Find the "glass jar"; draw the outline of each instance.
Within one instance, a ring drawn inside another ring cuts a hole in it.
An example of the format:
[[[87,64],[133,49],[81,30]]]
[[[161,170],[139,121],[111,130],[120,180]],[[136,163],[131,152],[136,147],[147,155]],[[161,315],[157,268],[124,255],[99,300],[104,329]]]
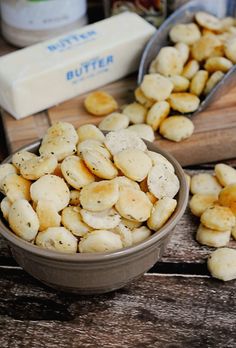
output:
[[[86,0],[1,0],[2,26],[2,33],[6,40],[19,47],[23,47],[57,36],[74,29],[82,26],[87,23],[86,10]]]
[[[148,22],[157,27],[159,27],[162,23],[166,17],[167,13],[167,0],[104,0],[104,8],[106,17],[114,15],[125,11],[129,11],[134,12],[145,18]]]

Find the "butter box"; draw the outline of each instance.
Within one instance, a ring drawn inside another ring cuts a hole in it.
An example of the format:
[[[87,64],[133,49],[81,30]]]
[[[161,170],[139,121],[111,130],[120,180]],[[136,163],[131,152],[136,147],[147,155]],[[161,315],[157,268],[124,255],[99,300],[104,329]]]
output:
[[[137,70],[140,58],[145,45],[156,29],[136,14],[127,12],[87,26],[67,34],[20,50],[0,58],[0,105],[16,118],[19,119],[43,110],[83,93],[119,79]]]

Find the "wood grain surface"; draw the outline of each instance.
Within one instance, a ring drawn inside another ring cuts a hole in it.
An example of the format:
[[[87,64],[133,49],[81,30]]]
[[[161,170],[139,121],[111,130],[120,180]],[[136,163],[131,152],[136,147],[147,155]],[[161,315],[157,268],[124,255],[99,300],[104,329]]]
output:
[[[83,347],[128,348],[197,348],[201,347],[234,348],[236,343],[236,335],[235,328],[236,322],[235,311],[236,299],[234,282],[225,283],[215,280],[210,282],[208,278],[198,277],[192,278],[190,283],[188,278],[178,276],[168,277],[149,274],[144,276],[134,283],[118,291],[103,295],[90,297],[65,294],[48,289],[27,275],[17,270],[10,273],[6,270],[0,273],[0,288],[1,292],[0,307],[1,318],[0,323],[0,330],[5,334],[0,336],[0,348],[16,348],[20,347],[41,348],[57,348],[64,347],[79,348]]]
[[[228,159],[236,157],[236,102],[235,98],[236,88],[230,90],[228,94],[224,95],[214,103],[209,106],[207,110],[193,117],[195,129],[193,136],[179,143],[172,142],[162,138],[157,133],[155,142],[175,156],[179,161],[184,166]],[[82,95],[68,101],[39,114],[17,121],[5,112],[2,112],[2,117],[10,151],[14,151],[21,146],[29,143],[33,140],[41,137],[49,126],[58,121],[65,121],[70,122],[77,127],[86,123],[93,123],[97,124],[102,118],[95,117],[88,114],[83,106],[83,102],[86,95]],[[136,77],[132,76],[101,88],[114,96],[118,102],[120,106],[133,101],[133,91],[136,85]]]
[[[172,142],[162,138],[160,135],[156,134],[156,139],[155,143],[167,150],[178,159],[183,166],[189,165],[205,163],[227,159],[236,157],[236,102],[235,98],[236,88],[234,88],[215,102],[205,111],[193,117],[195,129],[193,136],[179,143]],[[83,103],[85,96],[81,96],[72,100],[50,109],[48,111],[50,123],[53,123],[59,120],[63,121],[67,120],[77,126],[84,123],[92,122],[97,123],[97,118],[92,117],[84,110]],[[133,91],[136,86],[135,76],[102,88],[113,95],[117,100],[120,106],[133,101]]]

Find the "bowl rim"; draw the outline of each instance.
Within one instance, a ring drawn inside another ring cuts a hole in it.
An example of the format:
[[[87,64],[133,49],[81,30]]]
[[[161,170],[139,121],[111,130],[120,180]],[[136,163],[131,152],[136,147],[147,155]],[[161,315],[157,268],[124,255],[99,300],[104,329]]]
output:
[[[15,246],[39,257],[57,261],[64,261],[73,263],[78,262],[84,263],[85,262],[102,262],[130,256],[148,248],[167,236],[175,227],[184,213],[188,202],[189,190],[184,171],[178,161],[170,154],[157,145],[145,140],[145,142],[149,151],[153,151],[159,153],[168,159],[175,168],[175,172],[180,182],[180,187],[177,200],[177,207],[171,217],[158,232],[154,232],[150,237],[138,244],[133,246],[123,248],[116,251],[103,253],[80,253],[72,254],[54,251],[52,250],[41,248],[31,243],[24,240],[13,233],[6,225],[6,223],[2,215],[0,217],[0,234],[9,242]],[[37,151],[42,139],[41,139],[21,147],[14,152],[2,161],[2,164],[10,163],[13,155],[18,152],[23,150],[28,151]]]

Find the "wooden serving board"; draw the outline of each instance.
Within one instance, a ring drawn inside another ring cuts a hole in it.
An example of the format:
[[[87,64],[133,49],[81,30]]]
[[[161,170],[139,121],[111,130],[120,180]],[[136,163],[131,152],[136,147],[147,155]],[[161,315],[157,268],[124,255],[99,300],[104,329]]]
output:
[[[236,87],[229,91],[215,102],[210,105],[207,110],[193,117],[195,128],[193,136],[179,143],[169,141],[162,138],[157,134],[155,143],[167,150],[178,159],[183,166],[219,161],[236,157]],[[47,128],[53,123],[57,121],[67,121],[72,123],[77,127],[86,123],[98,123],[102,118],[92,116],[87,113],[83,106],[85,95],[82,95],[54,107],[46,111],[24,119],[17,121],[3,110],[2,117],[5,131],[9,148],[9,151],[14,151],[21,146],[31,142],[43,136]],[[133,76],[103,87],[102,89],[108,92],[114,96],[120,105],[133,101],[133,92],[136,86],[136,77]]]

